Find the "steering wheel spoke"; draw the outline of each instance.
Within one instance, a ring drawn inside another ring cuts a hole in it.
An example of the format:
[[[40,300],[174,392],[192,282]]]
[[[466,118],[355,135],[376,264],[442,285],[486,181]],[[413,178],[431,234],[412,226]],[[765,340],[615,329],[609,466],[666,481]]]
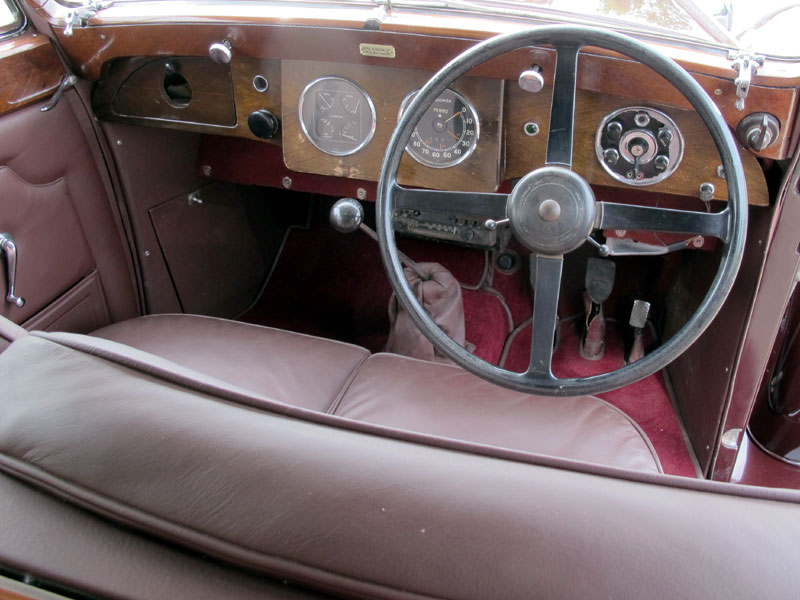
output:
[[[557,321],[557,314],[563,261],[563,257],[550,257],[537,254],[532,254],[530,261],[530,278],[534,293],[534,302],[532,320],[530,363],[525,375],[554,380],[551,370],[553,349]]]
[[[715,237],[724,241],[728,241],[730,228],[730,213],[728,209],[715,213],[709,213],[604,202],[598,202],[597,227],[604,229],[615,229],[641,231],[667,232]]]
[[[564,166],[568,168],[572,165],[575,100],[576,96],[576,84],[577,62],[581,45],[576,43],[555,44],[556,52],[556,63],[554,75],[553,93],[546,157],[546,164]]]
[[[442,212],[480,217],[497,221],[506,220],[506,207],[509,196],[499,193],[479,193],[406,188],[395,183],[391,191],[395,210],[412,210]]]

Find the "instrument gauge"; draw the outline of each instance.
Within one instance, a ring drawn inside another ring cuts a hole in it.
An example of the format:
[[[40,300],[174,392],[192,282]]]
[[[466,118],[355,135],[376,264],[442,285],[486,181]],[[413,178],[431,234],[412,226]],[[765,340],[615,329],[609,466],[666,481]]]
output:
[[[684,144],[681,132],[676,123],[664,112],[646,106],[633,106],[619,109],[606,116],[599,125],[595,138],[595,148],[598,161],[610,176],[629,185],[640,186],[655,184],[669,177],[679,165],[682,157]]]
[[[341,100],[343,106],[348,113],[353,114],[357,114],[359,108],[361,104],[362,99],[359,95],[348,93],[342,95]]]
[[[450,89],[446,89],[431,105],[422,116],[414,130],[406,147],[406,151],[416,160],[422,164],[435,168],[446,168],[459,164],[474,152],[479,136],[479,119],[475,110],[465,97]],[[405,109],[419,91],[414,91],[405,98],[401,106],[398,119],[402,116]]]
[[[321,151],[329,155],[342,156],[354,154],[367,145],[374,135],[377,121],[374,105],[369,95],[356,83],[340,77],[323,77],[310,82],[304,89],[300,97],[298,109],[302,131],[308,140]]]

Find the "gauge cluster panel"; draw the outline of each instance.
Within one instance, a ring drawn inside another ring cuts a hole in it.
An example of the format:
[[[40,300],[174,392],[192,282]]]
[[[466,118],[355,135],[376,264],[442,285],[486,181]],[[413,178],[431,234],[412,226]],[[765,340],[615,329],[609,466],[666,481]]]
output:
[[[282,139],[285,166],[292,171],[372,181],[378,181],[383,158],[400,116],[432,74],[428,71],[361,64],[329,63],[318,61],[281,61]],[[505,83],[501,80],[470,76],[460,78],[437,97],[425,111],[407,145],[398,170],[398,182],[403,185],[461,191],[494,192],[500,183],[502,140],[501,117],[504,105]]]
[[[684,146],[682,134],[675,122],[663,112],[651,108],[638,106],[619,109],[606,116],[602,121],[597,131],[595,139],[595,150],[598,159],[607,173],[617,180],[635,186],[651,185],[664,180],[673,173],[682,159]]]
[[[476,110],[464,96],[448,88],[429,106],[413,131],[406,150],[414,159],[422,164],[435,168],[448,168],[458,164],[467,159],[474,151],[478,143],[480,131],[480,121]],[[402,115],[408,105],[417,94],[415,90],[404,99],[398,118]]]
[[[299,106],[300,121],[303,132],[311,143],[324,153],[336,156],[345,156],[353,154],[364,148],[370,141],[375,133],[376,123],[376,111],[371,98],[360,86],[344,78],[338,77],[321,77],[308,84],[300,95]]]

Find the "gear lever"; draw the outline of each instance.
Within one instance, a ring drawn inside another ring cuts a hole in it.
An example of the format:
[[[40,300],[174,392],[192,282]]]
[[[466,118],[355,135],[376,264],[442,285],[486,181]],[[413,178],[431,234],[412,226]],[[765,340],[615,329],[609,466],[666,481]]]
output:
[[[475,346],[465,341],[466,330],[461,286],[456,278],[444,267],[435,263],[416,263],[398,250],[399,259],[408,269],[405,274],[409,284],[417,298],[436,324],[457,343],[473,352]],[[390,326],[389,335],[384,351],[426,360],[450,362],[444,355],[440,354],[418,329],[407,312],[392,293],[388,307]],[[360,229],[377,242],[377,235],[371,228],[363,224],[363,208],[359,201],[349,198],[342,198],[334,204],[329,215],[331,224],[338,232],[347,233]]]
[[[358,200],[350,198],[342,198],[335,203],[330,210],[329,219],[333,228],[342,233],[351,233],[359,229],[365,233],[371,238],[377,242],[377,235],[375,231],[363,223],[364,210],[362,205]],[[430,277],[419,265],[403,253],[397,250],[398,256],[403,265],[410,269],[415,273],[423,280],[428,280]]]
[[[615,278],[615,263],[607,259],[589,258],[586,269],[584,298],[586,314],[585,326],[580,349],[581,355],[588,360],[598,360],[603,357],[605,349],[605,320],[601,304],[611,295]]]

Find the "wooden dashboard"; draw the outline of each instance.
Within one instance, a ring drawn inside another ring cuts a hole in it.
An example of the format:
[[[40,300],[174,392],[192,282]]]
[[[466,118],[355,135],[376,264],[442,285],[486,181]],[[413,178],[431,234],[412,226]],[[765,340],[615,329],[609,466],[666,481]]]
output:
[[[397,119],[400,104],[407,94],[419,88],[446,60],[475,42],[457,37],[319,27],[195,25],[154,25],[131,27],[102,26],[76,30],[73,38],[63,38],[66,50],[84,76],[98,80],[93,99],[95,113],[102,119],[258,140],[246,123],[252,111],[267,109],[280,119],[280,136],[260,143],[281,147],[285,164],[292,171],[370,181],[377,180],[383,154]],[[521,49],[479,66],[452,86],[473,104],[480,118],[481,135],[474,154],[460,164],[444,169],[431,168],[405,157],[399,176],[403,184],[443,189],[489,191],[544,164],[552,92],[553,51],[545,48]],[[615,187],[630,187],[608,175],[595,154],[595,132],[605,116],[622,107],[643,106],[658,109],[673,119],[684,136],[685,146],[680,167],[665,180],[637,190],[696,197],[701,183],[713,183],[715,199],[725,199],[728,194],[716,149],[700,118],[670,84],[636,62],[599,49],[584,48],[578,63],[578,91],[576,100],[574,169],[593,184]],[[339,76],[355,82],[373,99],[377,120],[374,136],[362,150],[349,156],[334,156],[318,150],[302,132],[297,111],[300,94],[308,83],[321,76]],[[777,141],[758,155],[764,158],[783,158],[790,153],[797,97],[794,79],[782,87],[752,85],[744,113],[735,109],[734,71],[724,78],[712,69],[693,75],[715,100],[732,129],[747,114],[760,111],[772,113],[782,125]],[[762,169],[754,153],[741,148],[751,204],[766,205],[769,200]],[[191,89],[191,100],[181,106],[167,101],[164,94],[164,74],[177,66]],[[533,64],[541,66],[546,88],[533,95],[517,86],[518,74]],[[214,63],[207,56],[210,43],[231,40],[233,58],[228,66]],[[365,44],[392,48],[393,57],[365,56],[359,49]],[[539,134],[527,135],[523,129],[529,121],[538,124]],[[253,84],[256,75],[268,82],[267,90],[258,91]]]

